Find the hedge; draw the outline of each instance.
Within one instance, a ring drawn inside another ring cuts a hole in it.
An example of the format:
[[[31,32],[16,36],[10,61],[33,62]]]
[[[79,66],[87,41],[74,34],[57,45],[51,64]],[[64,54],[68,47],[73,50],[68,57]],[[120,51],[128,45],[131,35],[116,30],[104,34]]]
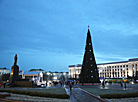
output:
[[[123,94],[119,93],[105,94],[101,94],[100,97],[103,98],[111,99],[112,98],[125,98],[138,97],[138,92],[134,92],[132,93],[125,93]]]
[[[22,90],[9,90],[5,89],[7,90],[0,90],[0,92],[6,92],[15,94],[19,94],[33,96],[44,97],[53,98],[64,99],[68,99],[71,97],[69,95],[65,94],[56,94],[46,93],[38,92],[34,91],[36,92]]]

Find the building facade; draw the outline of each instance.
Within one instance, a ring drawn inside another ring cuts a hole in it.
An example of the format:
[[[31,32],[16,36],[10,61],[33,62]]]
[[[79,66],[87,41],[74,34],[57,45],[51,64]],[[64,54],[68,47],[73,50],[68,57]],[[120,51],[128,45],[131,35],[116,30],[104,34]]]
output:
[[[0,80],[2,80],[2,78],[1,78],[3,74],[9,74],[9,69],[4,68],[0,68]]]
[[[136,59],[130,59],[127,61],[116,62],[108,63],[97,64],[98,71],[99,75],[99,78],[125,78],[134,77],[138,77],[138,58],[134,58]],[[79,63],[78,65],[71,65],[68,67],[69,71],[69,78],[72,79],[78,79],[79,77],[80,72],[82,67]]]
[[[68,79],[68,72],[46,72],[45,74],[49,75],[48,76],[48,80],[55,81],[67,81]]]
[[[0,76],[3,74],[9,74],[9,69],[4,68],[0,68]]]

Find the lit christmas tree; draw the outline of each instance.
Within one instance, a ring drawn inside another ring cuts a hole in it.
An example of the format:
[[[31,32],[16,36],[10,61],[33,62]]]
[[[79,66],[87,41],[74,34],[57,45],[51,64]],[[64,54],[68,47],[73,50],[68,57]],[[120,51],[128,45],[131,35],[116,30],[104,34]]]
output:
[[[89,29],[88,28],[87,37],[86,44],[84,58],[83,57],[83,61],[80,77],[80,83],[84,84],[85,83],[99,83],[100,82],[99,77],[99,76],[96,63],[94,55],[93,50],[91,39],[91,37]]]

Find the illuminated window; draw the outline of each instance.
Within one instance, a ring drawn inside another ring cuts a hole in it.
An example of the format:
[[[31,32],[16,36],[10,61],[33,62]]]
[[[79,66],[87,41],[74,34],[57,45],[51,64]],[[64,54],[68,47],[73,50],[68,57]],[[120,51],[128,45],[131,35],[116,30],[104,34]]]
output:
[[[89,59],[92,60],[92,58]]]
[[[93,76],[90,77],[93,78]]]

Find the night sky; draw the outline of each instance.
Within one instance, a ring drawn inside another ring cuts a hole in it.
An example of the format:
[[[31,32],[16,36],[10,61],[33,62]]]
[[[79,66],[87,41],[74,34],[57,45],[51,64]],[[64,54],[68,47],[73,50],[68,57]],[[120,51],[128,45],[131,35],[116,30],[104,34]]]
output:
[[[5,67],[11,70],[11,67],[14,63],[14,57],[16,53],[18,57],[17,64],[19,66],[19,70],[29,71],[31,69],[43,69],[46,71],[68,71],[68,65],[82,64],[85,49],[86,39],[88,28],[88,24],[91,33],[94,53],[95,53],[96,62],[97,64],[101,63],[122,61],[126,61],[130,58],[138,58],[138,0],[0,0],[0,66],[1,68]]]

